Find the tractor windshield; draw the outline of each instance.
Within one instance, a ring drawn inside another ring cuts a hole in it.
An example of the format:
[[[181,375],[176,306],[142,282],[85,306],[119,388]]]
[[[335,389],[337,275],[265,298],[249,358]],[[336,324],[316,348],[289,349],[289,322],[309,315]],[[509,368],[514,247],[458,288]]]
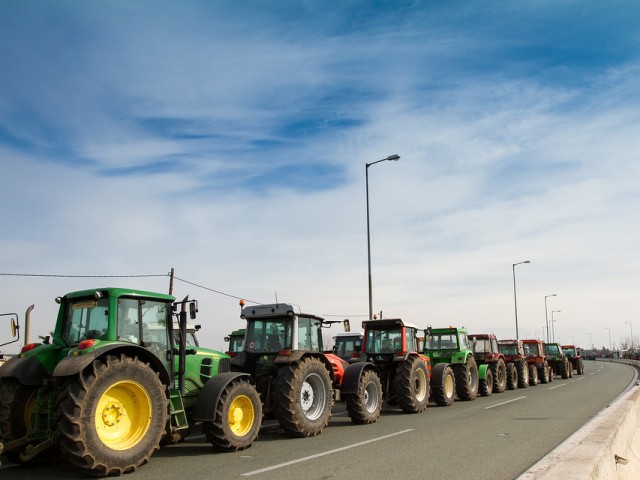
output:
[[[570,356],[572,357],[576,355],[576,353],[575,349],[571,347],[567,348],[564,348],[563,346],[562,350],[565,355]]]
[[[402,349],[402,328],[391,330],[379,330],[371,329],[367,330],[365,343],[366,353],[393,353]]]
[[[472,340],[473,350],[474,353],[492,353],[491,345],[491,341],[492,340],[488,339],[477,338]]]
[[[518,350],[516,345],[514,344],[499,344],[498,347],[499,352],[507,356],[517,356],[518,354]]]
[[[438,351],[441,350],[458,350],[458,335],[454,332],[449,333],[444,333],[440,334],[436,333],[431,336],[428,341],[425,345],[425,349],[428,350]]]
[[[338,336],[334,337],[335,339],[334,349],[333,350],[335,354],[348,361],[351,357],[351,354],[355,352],[360,352],[362,347],[362,335],[350,335],[348,336]]]
[[[250,320],[247,324],[246,343],[244,346],[245,350],[253,352],[277,352],[286,347],[291,349],[292,343],[292,325],[293,321],[291,317],[280,317],[274,318]]]
[[[90,298],[73,299],[66,304],[66,308],[62,335],[65,342],[69,345],[75,345],[86,339],[95,339],[100,337],[107,332],[108,326],[108,298],[102,298],[98,299]]]
[[[243,350],[244,340],[244,336],[242,335],[232,335],[231,337],[230,335],[229,346],[229,351],[232,352],[240,352]]]
[[[556,344],[545,344],[544,349],[546,355],[556,355],[560,354],[560,350],[558,345]]]
[[[535,357],[539,356],[538,345],[535,343],[524,343],[523,346],[525,355],[528,357]]]

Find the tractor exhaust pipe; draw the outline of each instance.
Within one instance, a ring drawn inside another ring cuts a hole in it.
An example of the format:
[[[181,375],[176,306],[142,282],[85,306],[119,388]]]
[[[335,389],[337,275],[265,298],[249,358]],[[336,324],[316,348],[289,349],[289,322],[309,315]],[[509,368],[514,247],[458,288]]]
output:
[[[186,307],[188,300],[188,296],[186,296],[181,303],[181,309],[179,315],[179,322],[180,338],[179,351],[178,374],[178,381],[180,394],[184,396],[186,392],[185,383],[186,359],[186,345],[187,323],[187,311]]]
[[[25,315],[24,345],[26,345],[29,343],[30,327],[30,315],[35,306],[34,303],[27,308]]]

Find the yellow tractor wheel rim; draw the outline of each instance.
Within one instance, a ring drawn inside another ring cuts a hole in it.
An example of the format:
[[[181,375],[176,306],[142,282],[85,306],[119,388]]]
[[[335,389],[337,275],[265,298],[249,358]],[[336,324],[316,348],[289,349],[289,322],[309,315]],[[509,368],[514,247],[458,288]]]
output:
[[[228,418],[229,426],[233,434],[239,437],[245,436],[251,429],[255,421],[255,413],[253,404],[248,396],[244,395],[239,395],[232,400],[229,409]]]
[[[421,369],[416,370],[415,387],[415,393],[417,401],[422,401],[427,395],[427,377],[425,371]]]
[[[99,400],[97,406],[95,414],[95,425],[98,436],[105,445],[114,450],[126,450],[138,444],[147,432],[151,423],[152,413],[151,400],[147,391],[138,383],[131,381],[121,381],[109,387]]]
[[[30,425],[31,423],[31,417],[33,413],[36,409],[37,402],[37,391],[34,390],[29,396],[26,402],[24,410],[24,424],[27,430]]]

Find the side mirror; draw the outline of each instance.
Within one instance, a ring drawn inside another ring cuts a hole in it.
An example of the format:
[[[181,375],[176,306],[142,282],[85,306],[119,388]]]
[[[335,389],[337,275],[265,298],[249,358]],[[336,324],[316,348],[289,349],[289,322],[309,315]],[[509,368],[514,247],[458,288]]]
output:
[[[345,319],[343,322],[343,327],[345,332],[350,332],[350,323],[349,319]]]
[[[11,332],[12,338],[13,338],[17,337],[18,333],[19,327],[17,323],[15,318],[12,318],[11,321]]]
[[[229,336],[225,336],[224,338],[224,342],[227,343],[230,341],[230,337]]]
[[[195,320],[193,319],[196,319],[197,310],[198,312],[197,306],[195,302],[191,302],[190,304],[189,302],[189,307],[190,319]]]

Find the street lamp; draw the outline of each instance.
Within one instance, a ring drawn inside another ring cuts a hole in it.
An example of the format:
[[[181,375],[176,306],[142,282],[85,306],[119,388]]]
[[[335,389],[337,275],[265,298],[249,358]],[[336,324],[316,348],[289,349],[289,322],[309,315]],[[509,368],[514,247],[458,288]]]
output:
[[[631,346],[632,351],[634,346],[633,342],[633,338],[632,323],[630,322],[625,322],[625,324],[629,324],[630,328],[631,340],[630,338]]]
[[[548,314],[547,303],[547,298],[551,297],[555,297],[558,295],[554,293],[555,294],[547,295],[545,297],[545,317],[547,329],[547,337],[546,341],[549,342],[549,336],[548,338],[549,332]]]
[[[592,350],[592,347],[591,334],[592,333],[588,332],[585,334],[589,336],[589,350]]]
[[[562,312],[559,310],[553,310],[551,313],[552,319],[551,323],[552,331],[552,342],[555,343],[555,329],[554,325],[555,319],[554,321],[553,314],[556,312]]]
[[[604,329],[607,329],[609,334],[610,351],[612,351],[611,336],[611,328],[609,327],[604,327]]]
[[[524,264],[528,264],[531,262],[528,260],[520,262],[513,264],[512,265],[513,276],[514,292],[514,298],[515,314],[516,336],[516,340],[520,339],[519,338],[518,325],[517,304],[516,287],[515,266],[517,265]]]
[[[372,285],[371,266],[371,258],[370,235],[370,225],[369,202],[368,172],[368,168],[373,165],[385,161],[396,161],[400,159],[399,155],[395,154],[371,163],[366,163],[365,169],[366,183],[366,196],[367,218],[367,237],[368,259],[368,280],[369,302],[369,320],[373,319]]]

